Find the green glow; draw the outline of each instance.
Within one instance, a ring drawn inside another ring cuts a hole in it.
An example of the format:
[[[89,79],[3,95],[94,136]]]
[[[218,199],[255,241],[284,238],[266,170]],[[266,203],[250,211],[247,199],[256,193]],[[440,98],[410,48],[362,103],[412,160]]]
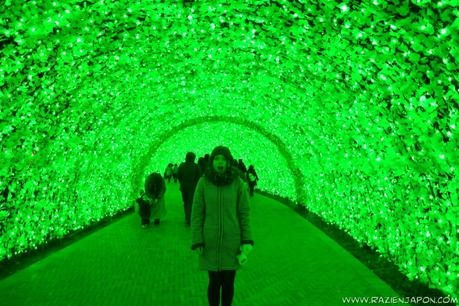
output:
[[[458,297],[459,210],[458,151],[458,45],[459,13],[457,1],[405,1],[398,6],[389,1],[373,1],[357,6],[351,2],[327,1],[322,5],[297,1],[237,1],[220,4],[199,2],[189,7],[154,1],[100,1],[93,3],[70,1],[41,2],[7,0],[0,10],[0,139],[1,143],[0,190],[9,189],[8,199],[0,201],[0,259],[9,258],[132,205],[132,190],[137,190],[138,177],[150,169],[164,169],[165,160],[183,158],[183,150],[188,147],[200,154],[217,141],[226,140],[238,154],[250,156],[263,179],[259,187],[301,202],[329,222],[336,223],[358,240],[373,247],[396,263],[409,278],[415,278]],[[186,122],[211,115],[244,119],[261,127],[246,131],[251,125],[234,125],[227,122],[188,127],[161,145],[163,135]],[[145,155],[155,143],[160,150],[146,161]],[[202,145],[198,141],[203,131],[207,132]]]
[[[257,187],[270,193],[290,198],[296,198],[294,183],[291,173],[288,172],[288,166],[284,156],[283,157],[274,144],[259,134],[242,126],[224,122],[226,123],[206,123],[190,127],[175,135],[162,144],[151,160],[149,166],[145,167],[144,176],[151,172],[156,171],[163,173],[165,167],[170,161],[179,164],[185,160],[186,153],[190,150],[196,153],[197,158],[211,153],[212,149],[220,143],[225,143],[230,147],[234,158],[238,159],[242,158],[247,167],[251,164],[256,165],[260,165],[256,169],[257,173],[264,174],[260,179]]]

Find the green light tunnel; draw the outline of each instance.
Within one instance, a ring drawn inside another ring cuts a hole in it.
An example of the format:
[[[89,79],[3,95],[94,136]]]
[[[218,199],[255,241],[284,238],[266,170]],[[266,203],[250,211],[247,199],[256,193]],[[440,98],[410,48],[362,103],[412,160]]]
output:
[[[306,207],[396,263],[410,279],[418,279],[449,294],[458,296],[459,278],[459,251],[458,108],[459,11],[457,1],[346,2],[326,1],[307,3],[300,1],[196,1],[171,4],[166,1],[62,1],[42,3],[8,0],[0,10],[0,122],[1,140],[0,193],[0,260],[9,259],[130,207],[147,173],[163,170],[169,162],[181,162],[189,149],[201,157],[219,143],[229,146],[235,157],[254,165],[261,177],[259,189],[285,197]]]

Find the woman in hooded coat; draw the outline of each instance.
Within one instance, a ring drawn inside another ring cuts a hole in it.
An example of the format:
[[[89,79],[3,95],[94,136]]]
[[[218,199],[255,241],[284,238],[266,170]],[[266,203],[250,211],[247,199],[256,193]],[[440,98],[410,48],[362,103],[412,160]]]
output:
[[[199,269],[208,271],[209,275],[208,298],[210,306],[218,306],[220,299],[220,287],[222,292],[222,306],[231,306],[234,293],[234,283],[236,271],[241,267],[241,255],[245,259],[253,244],[250,226],[249,200],[246,185],[240,178],[236,169],[231,166],[233,158],[228,148],[223,146],[218,146],[213,150],[204,176],[200,178],[195,191],[192,208],[191,226],[192,238],[192,249],[199,251]]]

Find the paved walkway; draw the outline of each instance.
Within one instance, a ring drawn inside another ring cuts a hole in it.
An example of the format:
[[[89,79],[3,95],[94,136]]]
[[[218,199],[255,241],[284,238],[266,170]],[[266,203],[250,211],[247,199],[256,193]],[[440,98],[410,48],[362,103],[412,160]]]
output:
[[[180,195],[176,184],[170,183],[166,197],[168,214],[159,227],[141,229],[138,215],[132,213],[60,250],[0,281],[0,305],[67,306],[74,305],[95,306],[108,305],[207,306],[207,273],[198,270],[197,257],[190,249],[190,229],[185,226]],[[343,305],[342,298],[360,296],[397,297],[397,293],[367,268],[322,232],[287,207],[271,199],[256,194],[251,200],[252,224],[255,246],[247,264],[236,276],[234,306],[310,306]]]

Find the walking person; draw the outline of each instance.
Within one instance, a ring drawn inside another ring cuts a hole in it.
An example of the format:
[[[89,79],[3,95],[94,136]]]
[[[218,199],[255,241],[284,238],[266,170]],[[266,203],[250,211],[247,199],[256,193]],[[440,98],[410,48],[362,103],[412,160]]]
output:
[[[144,191],[139,198],[136,199],[136,201],[139,205],[139,212],[141,219],[141,224],[143,228],[147,228],[150,223],[150,218],[154,218],[154,225],[160,225],[160,219],[165,216],[166,213],[164,196],[166,191],[166,185],[164,180],[162,176],[158,173],[152,173],[146,178],[144,187]]]
[[[171,163],[169,163],[165,170],[164,175],[165,180],[166,180],[170,183],[173,173],[173,164]]]
[[[198,163],[197,163],[201,171],[201,173],[205,173],[205,165],[206,161],[205,161],[204,157],[200,157],[198,160]]]
[[[192,250],[197,250],[199,257],[199,265],[201,270],[208,271],[209,281],[207,295],[210,306],[219,306],[221,296],[222,306],[231,306],[234,294],[234,284],[236,272],[247,261],[247,255],[251,250],[254,243],[251,236],[249,202],[246,185],[239,176],[237,170],[232,165],[232,156],[229,149],[223,146],[218,146],[212,151],[205,174],[199,181],[194,195],[191,225],[192,239]]]
[[[199,167],[195,162],[196,155],[192,152],[188,152],[184,163],[180,164],[177,171],[177,177],[179,181],[180,185],[180,189],[184,205],[185,219],[186,226],[190,226],[191,213],[192,207],[193,198],[196,186],[201,174]]]
[[[253,165],[250,165],[247,171],[247,180],[250,192],[250,194],[251,198],[254,194],[254,188],[257,184],[257,182],[259,179],[257,174],[255,170]]]
[[[178,165],[176,164],[174,164],[172,168],[172,174],[174,182],[175,183],[177,183],[177,177],[178,169]]]
[[[204,174],[206,172],[206,168],[209,162],[210,155],[209,154],[205,154],[204,156],[203,167],[202,173]]]

